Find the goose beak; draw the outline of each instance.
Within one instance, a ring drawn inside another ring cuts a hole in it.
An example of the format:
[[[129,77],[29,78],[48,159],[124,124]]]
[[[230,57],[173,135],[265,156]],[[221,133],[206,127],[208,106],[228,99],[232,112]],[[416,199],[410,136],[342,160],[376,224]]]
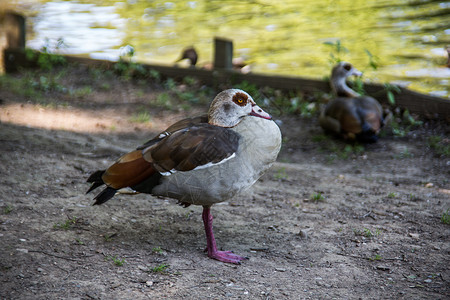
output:
[[[355,68],[353,68],[351,74],[349,75],[353,75],[359,77],[363,75],[363,73]]]
[[[252,116],[254,116],[270,120],[272,119],[272,117],[258,106],[258,105],[254,104],[252,107],[252,110],[250,114]]]

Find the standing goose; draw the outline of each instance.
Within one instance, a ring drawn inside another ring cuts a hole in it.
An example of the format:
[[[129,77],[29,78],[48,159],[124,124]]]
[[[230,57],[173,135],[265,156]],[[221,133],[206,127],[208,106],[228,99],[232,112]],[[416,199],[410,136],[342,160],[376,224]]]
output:
[[[381,106],[377,100],[368,96],[361,96],[347,85],[346,80],[348,76],[360,76],[363,74],[347,62],[340,62],[332,69],[331,80],[331,87],[333,92],[337,97],[328,103],[319,118],[320,125],[324,130],[329,131],[342,136],[347,140],[358,140],[362,142],[376,142],[378,138],[378,133],[385,123],[383,116],[383,111]]]
[[[255,183],[275,161],[281,146],[281,132],[269,114],[262,110],[246,92],[236,89],[221,91],[214,99],[206,116],[184,119],[174,124],[158,135],[135,150],[125,154],[106,170],[94,172],[87,181],[93,184],[87,193],[104,184],[106,188],[96,196],[94,205],[102,204],[112,198],[119,189],[129,187],[138,192],[177,199],[184,207],[193,204],[203,206],[202,216],[206,233],[208,257],[224,262],[239,264],[244,258],[229,251],[218,251],[213,233],[210,208],[213,204],[228,200]]]

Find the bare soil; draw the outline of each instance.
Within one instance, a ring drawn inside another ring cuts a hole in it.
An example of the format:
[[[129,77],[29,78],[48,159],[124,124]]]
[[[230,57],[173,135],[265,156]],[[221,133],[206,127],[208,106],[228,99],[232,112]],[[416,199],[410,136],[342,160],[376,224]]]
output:
[[[103,89],[82,79],[83,70],[76,70],[59,83],[71,89],[92,84],[93,89],[84,95],[73,96],[59,91],[45,91],[38,96],[48,104],[43,105],[4,85],[0,91],[0,283],[0,299],[354,299],[450,299],[450,226],[441,221],[444,212],[450,208],[450,158],[429,148],[429,136],[440,136],[443,144],[449,142],[449,124],[429,121],[408,131],[403,138],[388,132],[376,144],[366,145],[362,151],[346,151],[346,144],[333,138],[318,139],[322,134],[315,117],[307,118],[294,115],[277,116],[285,140],[278,161],[270,171],[259,180],[249,192],[233,200],[213,206],[215,232],[218,246],[249,258],[240,265],[225,264],[208,258],[204,252],[206,245],[201,217],[201,206],[179,207],[175,200],[158,198],[147,195],[119,195],[104,205],[91,207],[93,195],[84,195],[89,186],[85,181],[90,172],[106,167],[122,154],[134,148],[182,117],[206,111],[208,105],[192,105],[189,110],[177,109],[167,110],[149,105],[150,121],[138,124],[130,119],[137,109],[164,92],[164,88],[109,77],[109,85]],[[15,78],[21,81],[25,75],[18,73]],[[34,74],[35,81],[43,74]]]

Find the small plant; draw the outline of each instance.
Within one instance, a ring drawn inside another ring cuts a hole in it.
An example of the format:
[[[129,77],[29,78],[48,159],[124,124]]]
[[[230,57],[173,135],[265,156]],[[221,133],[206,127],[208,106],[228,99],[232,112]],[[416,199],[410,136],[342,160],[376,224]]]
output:
[[[165,272],[169,267],[170,266],[166,264],[162,264],[160,265],[155,267],[151,269],[152,272],[157,273],[165,273]]]
[[[353,144],[347,144],[342,148],[332,141],[325,146],[327,147],[329,151],[333,152],[330,158],[331,159],[339,158],[345,160],[345,159],[349,159],[352,155],[358,155],[363,153],[365,149],[363,145],[356,143],[352,145]]]
[[[153,69],[151,69],[150,68],[149,73],[150,78],[154,79],[156,82],[160,82],[161,78],[161,74],[157,71]]]
[[[300,115],[303,117],[311,118],[316,112],[317,111],[317,107],[315,103],[311,103],[304,101],[298,105],[300,111]],[[297,97],[293,99],[298,99]]]
[[[365,149],[363,145],[357,144],[352,145],[346,144],[343,151],[343,158],[347,158],[352,154],[359,154],[363,153]]]
[[[367,94],[365,90],[364,89],[364,83],[361,77],[357,77],[353,80],[349,80],[349,82],[351,82],[352,87],[357,93],[361,95],[365,95]]]
[[[50,39],[46,38],[44,46],[41,48],[41,52],[37,52],[33,50],[29,49],[25,49],[25,55],[27,59],[31,61],[35,61],[41,69],[46,70],[50,70],[54,67],[58,65],[62,65],[66,64],[66,59],[62,56],[55,53],[60,49],[66,46],[63,38],[59,38],[52,46]]]
[[[312,137],[312,141],[316,142],[320,142],[325,141],[329,139],[329,138],[330,137],[325,134],[317,134]]]
[[[289,177],[288,176],[286,172],[286,168],[282,167],[284,168],[280,168],[274,176],[275,179],[278,180],[285,180]]]
[[[162,254],[163,252],[163,250],[159,247],[154,247],[152,250],[152,252],[159,254]]]
[[[330,62],[333,66],[338,63],[342,61],[341,55],[344,53],[348,53],[349,51],[348,49],[344,47],[339,39],[334,42],[324,42],[323,44],[331,47],[330,57],[329,60]]]
[[[170,97],[169,93],[165,92],[158,94],[156,101],[156,105],[163,108],[170,109],[172,105],[171,104]]]
[[[81,98],[90,95],[93,91],[93,89],[89,86],[84,86],[86,87],[79,88],[72,91],[71,92],[72,95],[76,97]]]
[[[400,154],[396,157],[399,158],[412,158],[414,155],[413,154],[409,152],[408,148],[405,147],[403,151],[399,153]]]
[[[379,62],[379,58],[371,53],[368,49],[364,49],[364,50],[367,55],[369,59],[369,63],[368,64],[373,70],[377,70],[378,68]]]
[[[137,113],[130,118],[130,121],[136,123],[146,123],[150,121],[151,119],[151,118],[150,114],[146,111],[142,111]]]
[[[398,86],[387,83],[384,84],[384,89],[386,92],[387,98],[390,105],[395,105],[395,99],[394,92],[398,94],[399,93],[401,93],[401,91],[399,87]]]
[[[171,91],[174,91],[176,89],[177,85],[174,79],[170,78],[168,78],[165,82],[164,84],[165,88]]]
[[[52,77],[49,78],[45,76],[40,76],[38,81],[34,81],[30,84],[34,89],[39,90],[45,92],[54,91],[59,92],[63,92],[63,93],[67,92],[67,88],[58,83],[56,79]]]
[[[6,205],[3,209],[3,213],[6,214],[8,214],[12,212],[13,208],[14,207],[10,205]]]
[[[77,238],[76,240],[77,244],[82,245],[84,245],[84,242]]]
[[[298,114],[304,117],[311,117],[318,112],[318,106],[314,103],[305,101],[302,94],[298,92],[294,92],[284,93],[278,90],[269,91],[271,95],[265,100],[265,105],[274,108],[278,109],[280,114]]]
[[[373,261],[378,260],[382,260],[382,259],[381,255],[377,254],[373,257],[372,258],[368,258]]]
[[[374,235],[369,229],[365,228],[363,230],[363,235],[368,238],[370,238],[374,236]]]
[[[417,120],[410,114],[408,110],[406,110],[391,121],[390,127],[392,128],[392,132],[395,136],[402,137],[406,136],[406,135],[411,129],[415,127],[420,126],[424,123],[423,122],[419,120]]]
[[[183,101],[186,101],[192,103],[199,103],[199,99],[200,100],[196,93],[191,91],[186,91],[184,92],[177,92],[178,97]]]
[[[441,221],[443,224],[450,225],[450,208],[448,209],[444,212],[443,212],[441,217]]]
[[[113,234],[105,234],[103,237],[106,242],[108,242],[112,241],[112,239],[115,235],[116,237],[116,233],[111,233]]]
[[[355,235],[362,236],[367,238],[371,238],[377,236],[379,236],[381,234],[381,230],[380,229],[376,229],[375,232],[373,232],[369,229],[368,228],[364,228],[361,230],[355,229],[353,230]]]
[[[119,60],[114,66],[114,71],[120,75],[127,81],[133,77],[145,77],[148,73],[144,66],[141,64],[134,62],[133,59],[135,55],[135,51],[134,47],[130,45],[127,45],[120,48],[121,56],[120,54]]]
[[[59,222],[53,225],[55,226],[52,226],[56,229],[60,229],[67,230],[71,228],[77,222],[77,218],[75,217],[69,219],[64,222]]]
[[[412,194],[409,194],[408,198],[410,199],[408,200],[414,201],[418,201],[422,199],[420,197],[416,195],[411,193]]]
[[[410,114],[409,110],[405,110],[403,114],[403,122],[408,126],[414,127],[415,126],[419,126],[423,125],[423,122],[419,120],[417,120]]]
[[[187,76],[183,78],[183,83],[189,86],[191,86],[195,84],[197,82],[195,78],[190,76]]]
[[[391,129],[392,129],[392,133],[397,137],[402,137],[406,136],[407,130],[404,129],[399,123],[394,120],[393,120],[390,125]]]
[[[386,196],[389,198],[396,198],[397,196],[397,194],[393,192],[390,193]]]
[[[101,89],[105,91],[109,91],[111,88],[111,84],[106,82],[102,83],[101,82],[100,89]]]
[[[324,198],[320,192],[316,193],[313,193],[310,197],[310,199],[314,201],[315,202],[324,201],[325,198]]]
[[[124,260],[126,259],[121,259],[116,257],[118,256],[108,256],[104,259],[106,260],[110,260],[117,266],[123,266],[126,261]]]
[[[446,157],[450,156],[450,143],[448,140],[444,140],[439,136],[430,136],[427,141],[429,148],[433,149],[436,154],[440,156],[444,156]]]

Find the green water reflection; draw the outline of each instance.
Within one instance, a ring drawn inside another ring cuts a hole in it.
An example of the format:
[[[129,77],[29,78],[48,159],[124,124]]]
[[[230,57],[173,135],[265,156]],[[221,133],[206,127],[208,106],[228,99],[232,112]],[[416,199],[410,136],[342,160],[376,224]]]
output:
[[[56,3],[94,4],[100,7],[110,6],[124,22],[123,27],[110,22],[98,22],[89,26],[93,28],[103,27],[120,31],[120,43],[107,47],[116,49],[128,44],[135,46],[137,60],[161,64],[172,64],[185,46],[194,45],[198,50],[200,63],[210,61],[213,56],[213,36],[225,37],[234,40],[235,56],[244,56],[252,65],[253,72],[295,75],[314,78],[322,78],[330,73],[330,54],[334,48],[323,43],[340,41],[348,51],[339,53],[340,58],[351,62],[365,73],[365,80],[407,84],[409,88],[450,98],[450,69],[446,67],[445,45],[450,45],[450,2],[430,0],[291,0],[284,1],[258,0],[249,1],[229,0],[164,1],[132,0],[121,2],[104,0],[100,1],[69,1]],[[367,51],[374,55],[379,68],[375,70],[368,65],[369,61]],[[41,28],[40,38],[49,29],[52,35],[59,25],[55,23],[54,28]],[[39,24],[39,7],[34,21]],[[92,13],[92,9],[86,9],[85,14]],[[47,4],[54,1],[40,1]]]

